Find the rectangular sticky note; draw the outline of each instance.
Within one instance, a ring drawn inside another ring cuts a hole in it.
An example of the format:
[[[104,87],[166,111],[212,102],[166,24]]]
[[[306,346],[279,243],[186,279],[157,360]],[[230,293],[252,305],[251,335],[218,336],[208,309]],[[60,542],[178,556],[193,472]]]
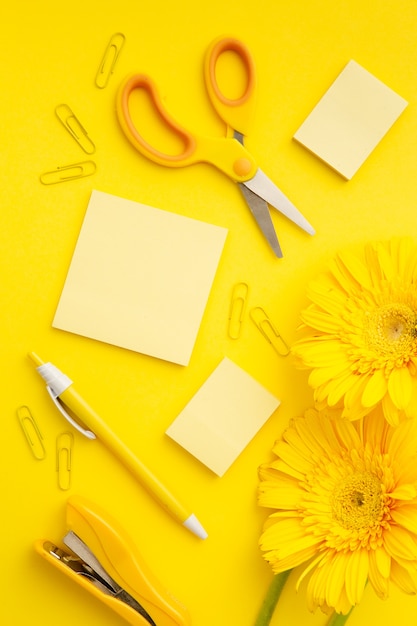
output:
[[[93,191],[87,209],[53,322],[54,327],[182,365],[188,365],[228,231],[224,228],[98,191]]]
[[[216,474],[222,476],[248,444],[280,404],[279,400],[248,373],[229,359],[225,357],[165,432],[167,435],[179,444]]]
[[[347,65],[294,135],[295,139],[347,179],[351,179],[365,160],[398,118],[408,104],[406,101],[356,62],[352,60]]]

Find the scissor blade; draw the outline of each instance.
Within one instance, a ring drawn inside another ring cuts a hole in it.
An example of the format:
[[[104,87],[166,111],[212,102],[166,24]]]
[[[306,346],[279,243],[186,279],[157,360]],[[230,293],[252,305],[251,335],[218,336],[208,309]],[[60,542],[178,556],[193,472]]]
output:
[[[259,196],[305,231],[312,235],[315,234],[315,230],[306,219],[285,195],[264,173],[259,167],[253,178],[243,183],[246,187]]]
[[[244,183],[239,183],[239,186],[245,199],[247,204],[260,228],[277,257],[282,258],[283,255],[281,249],[270,214],[266,201],[246,187]]]

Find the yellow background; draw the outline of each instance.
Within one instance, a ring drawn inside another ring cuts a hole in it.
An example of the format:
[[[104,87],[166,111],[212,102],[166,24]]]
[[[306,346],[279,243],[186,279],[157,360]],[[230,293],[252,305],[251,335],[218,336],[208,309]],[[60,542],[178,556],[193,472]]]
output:
[[[290,357],[278,357],[247,318],[239,341],[227,337],[227,319],[231,288],[243,279],[250,285],[249,306],[263,306],[289,343],[294,340],[307,282],[340,247],[363,241],[413,233],[416,226],[417,50],[417,6],[415,1],[243,0],[91,1],[19,0],[2,4],[0,50],[0,275],[2,455],[1,558],[2,618],[7,624],[119,626],[122,620],[40,559],[31,547],[38,537],[59,541],[65,532],[65,503],[69,493],[85,495],[113,513],[133,537],[149,565],[169,589],[189,607],[195,626],[251,626],[272,576],[256,545],[267,513],[256,506],[257,467],[269,458],[272,444],[290,418],[312,403],[306,375],[295,370]],[[51,324],[92,188],[227,227],[230,231],[190,364],[185,368],[53,329]],[[205,50],[213,38],[225,33],[239,37],[251,47],[259,74],[259,98],[256,118],[246,144],[258,158],[262,169],[280,186],[318,230],[313,239],[276,213],[272,214],[285,255],[281,261],[272,256],[235,186],[208,164],[174,171],[149,163],[134,151],[119,129],[115,116],[115,92],[124,75],[137,71],[152,74],[172,115],[194,130],[221,135],[223,127],[209,105],[204,90],[202,63]],[[217,477],[168,439],[164,431],[225,355],[234,360],[283,401],[280,407],[222,479]],[[350,58],[358,62],[408,101],[409,106],[351,181],[345,181],[294,141],[291,137]],[[77,382],[77,388],[129,446],[192,507],[209,532],[209,539],[201,542],[169,518],[102,446],[75,435],[71,492],[58,490],[55,469],[55,439],[67,427],[50,403],[43,384],[25,354],[32,349],[53,362]],[[56,119],[54,109],[60,103],[70,104],[97,146],[95,176],[46,188],[38,180],[41,173],[86,157]],[[349,622],[354,626],[376,620],[382,625],[415,619],[416,601],[392,589],[392,597],[383,604],[369,588]],[[303,589],[297,596],[288,586],[272,623],[324,625],[326,617],[306,611]],[[127,40],[109,87],[101,91],[94,85],[95,72],[111,34],[122,31]],[[30,407],[44,435],[48,457],[41,462],[32,457],[16,419],[16,408],[24,403]]]

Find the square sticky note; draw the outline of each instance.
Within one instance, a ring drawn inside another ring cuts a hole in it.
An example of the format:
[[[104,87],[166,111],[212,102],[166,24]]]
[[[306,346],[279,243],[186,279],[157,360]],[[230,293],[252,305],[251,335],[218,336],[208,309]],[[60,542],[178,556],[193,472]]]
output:
[[[225,357],[165,432],[169,436],[210,469],[219,476],[223,475],[279,405],[280,401],[249,374],[229,359]]]
[[[227,229],[98,191],[93,190],[53,322],[54,327],[182,365],[188,365],[226,238]]]
[[[405,100],[353,60],[347,65],[304,122],[294,135],[295,139],[337,171],[347,179],[351,178],[390,128],[408,104]]]

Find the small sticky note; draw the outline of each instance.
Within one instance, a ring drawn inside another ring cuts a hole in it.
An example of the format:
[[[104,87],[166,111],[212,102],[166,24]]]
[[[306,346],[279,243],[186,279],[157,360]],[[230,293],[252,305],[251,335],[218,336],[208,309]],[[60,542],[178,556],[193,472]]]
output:
[[[401,97],[356,62],[351,60],[294,135],[295,139],[347,179],[351,179],[358,169],[401,114],[408,103]]]
[[[53,322],[54,327],[182,365],[189,363],[226,238],[227,229],[184,216],[98,191],[93,191],[88,206]]]
[[[167,435],[179,444],[216,474],[222,476],[278,407],[281,402],[249,374],[229,359],[225,357],[165,432]]]

